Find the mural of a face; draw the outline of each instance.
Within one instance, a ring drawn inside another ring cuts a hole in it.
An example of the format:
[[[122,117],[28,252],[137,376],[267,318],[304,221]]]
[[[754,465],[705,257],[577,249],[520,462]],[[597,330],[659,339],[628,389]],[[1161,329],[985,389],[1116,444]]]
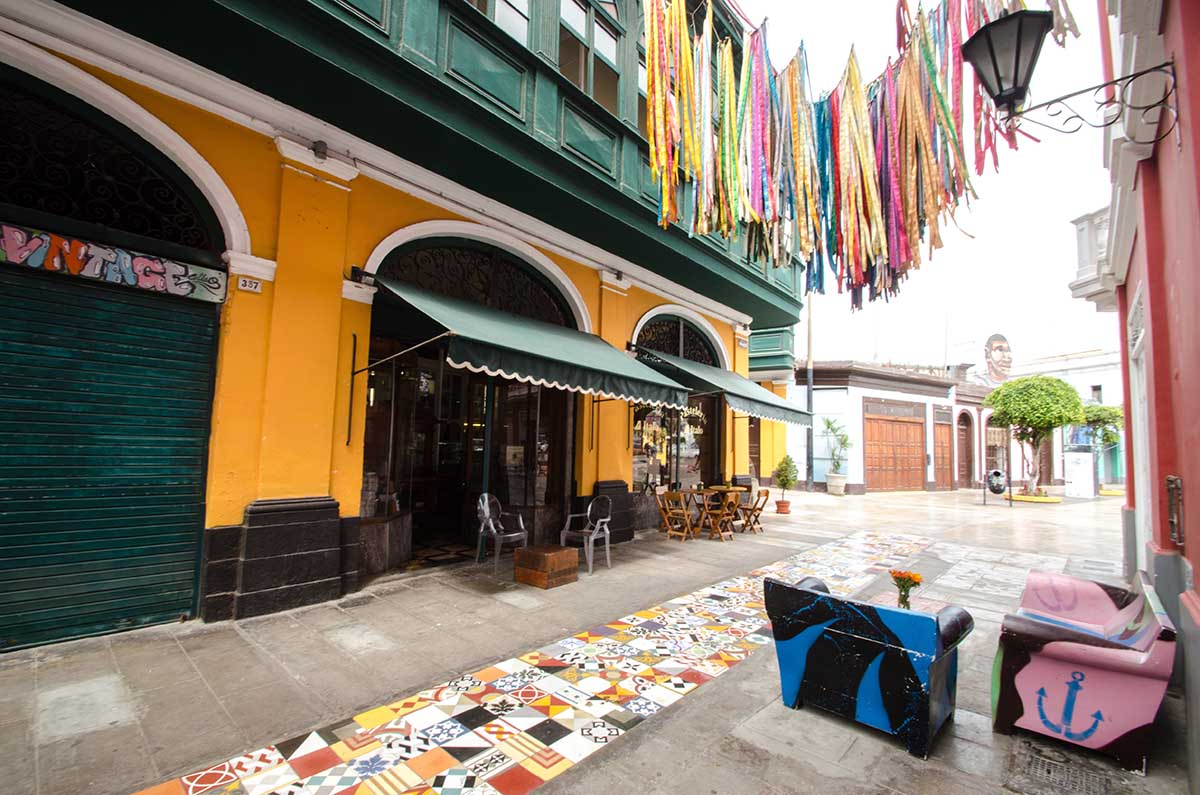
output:
[[[1001,383],[1007,380],[1010,374],[1012,366],[1012,352],[1008,341],[1002,334],[993,334],[985,344],[985,357],[989,380],[995,383]]]

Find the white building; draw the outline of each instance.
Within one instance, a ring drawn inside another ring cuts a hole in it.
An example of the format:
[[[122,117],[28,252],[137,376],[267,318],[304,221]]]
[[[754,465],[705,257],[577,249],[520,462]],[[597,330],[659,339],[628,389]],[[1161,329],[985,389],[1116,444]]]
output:
[[[985,464],[986,436],[980,424],[982,401],[989,388],[960,382],[945,376],[853,361],[815,362],[814,367],[814,482],[822,489],[830,466],[830,441],[824,433],[825,418],[838,422],[851,439],[841,471],[847,476],[846,493],[859,494],[869,491],[942,490],[973,487],[982,481]],[[788,448],[804,471],[805,436],[803,429],[789,430]],[[805,370],[797,369],[797,383],[789,388],[788,398],[805,405]]]

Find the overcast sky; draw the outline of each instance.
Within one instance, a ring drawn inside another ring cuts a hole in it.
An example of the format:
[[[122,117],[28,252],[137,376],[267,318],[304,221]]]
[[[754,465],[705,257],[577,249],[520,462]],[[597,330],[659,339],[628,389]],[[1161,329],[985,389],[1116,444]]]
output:
[[[1016,361],[1092,349],[1117,350],[1119,339],[1115,313],[1097,313],[1091,303],[1071,298],[1067,284],[1074,279],[1077,265],[1073,219],[1108,204],[1110,185],[1102,160],[1102,133],[1090,129],[1071,135],[1030,128],[1040,143],[1024,139],[1015,153],[1001,142],[999,173],[989,169],[973,182],[980,199],[955,214],[960,231],[951,224],[942,226],[943,246],[902,284],[899,295],[888,304],[878,301],[852,313],[847,295],[828,294],[813,301],[816,358],[933,364],[981,360],[981,345],[992,332],[1008,336]],[[753,20],[768,18],[768,46],[777,68],[785,65],[804,40],[815,93],[826,93],[838,83],[852,45],[856,50],[865,82],[880,74],[895,51],[895,0],[739,0],[742,7]],[[1102,82],[1096,7],[1092,0],[1071,0],[1082,34],[1061,49],[1048,37],[1032,81],[1029,105]],[[970,125],[970,66],[964,63],[964,122]],[[797,329],[798,354],[805,354],[807,306]],[[968,162],[973,169],[973,136],[965,132]]]

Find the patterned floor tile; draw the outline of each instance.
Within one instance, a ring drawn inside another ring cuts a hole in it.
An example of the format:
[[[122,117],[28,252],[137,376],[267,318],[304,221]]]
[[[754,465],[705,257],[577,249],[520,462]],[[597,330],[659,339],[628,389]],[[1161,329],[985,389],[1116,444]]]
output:
[[[452,768],[433,777],[430,785],[434,792],[440,795],[461,795],[465,792],[475,787],[482,782],[473,772],[465,768]]]
[[[543,780],[523,767],[514,765],[489,779],[487,783],[496,790],[503,795],[525,795],[542,784]]]

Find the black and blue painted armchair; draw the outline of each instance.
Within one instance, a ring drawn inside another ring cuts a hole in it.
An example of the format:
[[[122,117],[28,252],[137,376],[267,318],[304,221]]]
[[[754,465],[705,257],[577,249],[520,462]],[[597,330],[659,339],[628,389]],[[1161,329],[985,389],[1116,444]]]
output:
[[[813,705],[902,738],[910,754],[926,759],[937,732],[954,711],[957,675],[957,646],[973,630],[973,617],[960,607],[946,607],[936,615],[862,603],[832,595],[821,580],[811,576],[794,585],[768,578],[764,583],[765,605],[772,624],[780,670],[783,702],[791,708]]]

